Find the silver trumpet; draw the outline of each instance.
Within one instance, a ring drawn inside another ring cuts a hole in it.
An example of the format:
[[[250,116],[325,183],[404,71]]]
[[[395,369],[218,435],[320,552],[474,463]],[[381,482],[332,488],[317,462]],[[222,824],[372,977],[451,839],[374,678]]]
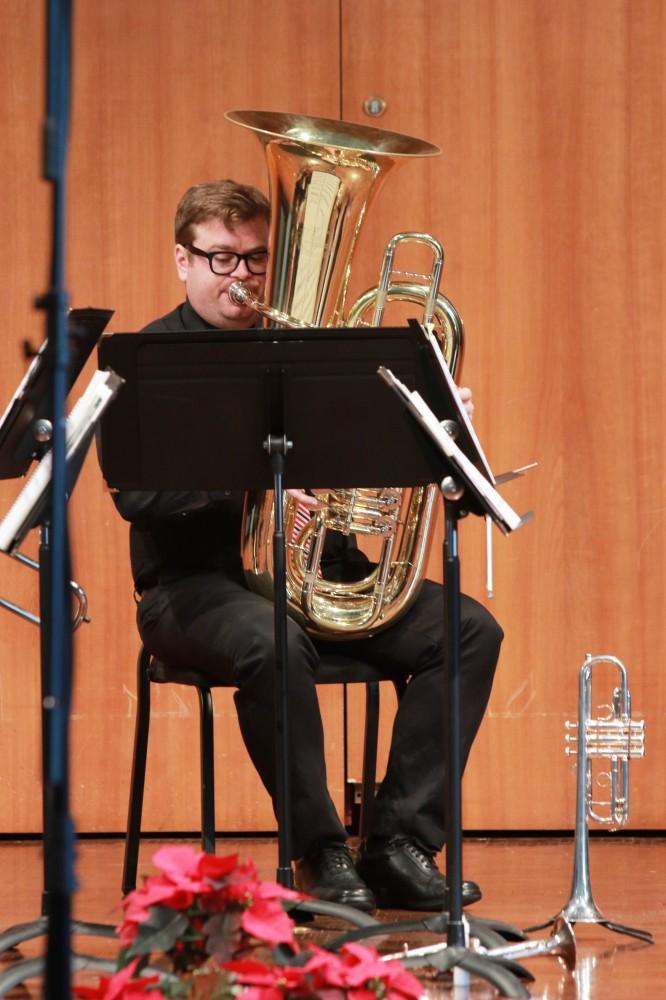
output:
[[[588,653],[579,671],[579,722],[565,722],[565,753],[577,756],[577,783],[573,878],[570,899],[557,916],[527,930],[538,930],[557,922],[561,917],[569,922],[598,923],[611,930],[653,943],[652,933],[614,922],[604,917],[593,900],[590,881],[588,821],[593,820],[614,830],[627,824],[629,817],[629,759],[645,757],[644,721],[632,720],[626,667],[617,657],[604,655],[594,656]],[[619,685],[614,689],[607,716],[592,718],[592,678],[594,665],[607,662],[615,666],[619,675]],[[601,800],[595,798],[595,788],[608,786],[608,798]],[[601,758],[609,760],[609,767],[603,771],[595,770],[594,763]]]

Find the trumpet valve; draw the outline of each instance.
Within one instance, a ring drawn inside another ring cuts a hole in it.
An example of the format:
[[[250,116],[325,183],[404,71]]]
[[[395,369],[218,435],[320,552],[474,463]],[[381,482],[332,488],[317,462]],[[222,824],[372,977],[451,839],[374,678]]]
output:
[[[585,719],[583,733],[585,744],[585,750],[588,756],[620,758],[618,759],[642,758],[645,754],[645,729],[644,720],[633,720],[625,717],[614,719]],[[565,754],[575,756],[578,752],[578,724],[567,720],[565,724]]]

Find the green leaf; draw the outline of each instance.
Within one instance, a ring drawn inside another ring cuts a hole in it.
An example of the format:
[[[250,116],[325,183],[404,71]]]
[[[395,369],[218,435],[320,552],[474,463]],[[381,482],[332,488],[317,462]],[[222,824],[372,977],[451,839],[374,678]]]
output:
[[[189,927],[188,917],[183,914],[164,907],[150,907],[150,917],[139,925],[137,936],[125,953],[127,958],[158,952],[168,952]]]
[[[190,983],[183,981],[177,981],[172,979],[168,981],[161,981],[156,987],[163,995],[171,1000],[188,1000],[191,995],[192,988]]]

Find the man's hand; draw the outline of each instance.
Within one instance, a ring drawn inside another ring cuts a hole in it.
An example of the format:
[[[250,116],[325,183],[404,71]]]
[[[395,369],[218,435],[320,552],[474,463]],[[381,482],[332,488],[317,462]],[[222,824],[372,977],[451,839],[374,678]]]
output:
[[[474,411],[474,405],[472,401],[472,390],[468,387],[457,387],[459,397],[469,418],[472,419]]]
[[[311,510],[318,510],[325,506],[318,498],[307,493],[301,489],[287,489],[286,492],[290,497],[296,501],[299,506],[305,507]]]

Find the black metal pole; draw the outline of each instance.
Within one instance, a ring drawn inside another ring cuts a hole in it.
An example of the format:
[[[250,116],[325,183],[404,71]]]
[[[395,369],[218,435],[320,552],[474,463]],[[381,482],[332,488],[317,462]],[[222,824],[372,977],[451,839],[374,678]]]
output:
[[[44,129],[44,178],[52,183],[52,236],[51,287],[39,303],[47,311],[48,361],[52,368],[52,455],[50,564],[42,613],[46,628],[43,707],[45,722],[44,750],[45,820],[49,830],[45,834],[46,907],[48,920],[48,933],[44,995],[47,1000],[63,1000],[71,995],[71,895],[73,891],[73,830],[69,812],[69,718],[71,697],[72,647],[69,595],[69,553],[67,523],[66,411],[68,364],[67,315],[68,300],[64,285],[66,188],[66,160],[69,118],[71,47],[71,0],[47,0],[47,113]]]
[[[460,652],[460,568],[458,548],[458,510],[455,502],[448,500],[444,493],[445,527],[443,547],[443,558],[445,570],[444,609],[446,625],[445,745],[445,764],[447,777],[446,836],[447,909],[449,916],[447,931],[447,944],[465,946],[462,899],[462,818],[461,795]]]
[[[293,887],[293,871],[291,865],[291,849],[292,845],[289,731],[287,623],[286,569],[283,505],[283,480],[286,455],[292,444],[284,436],[270,435],[265,446],[270,456],[274,479],[274,523],[273,546],[275,675],[276,739],[276,809],[278,829],[278,865],[276,879],[279,884],[289,888]]]

